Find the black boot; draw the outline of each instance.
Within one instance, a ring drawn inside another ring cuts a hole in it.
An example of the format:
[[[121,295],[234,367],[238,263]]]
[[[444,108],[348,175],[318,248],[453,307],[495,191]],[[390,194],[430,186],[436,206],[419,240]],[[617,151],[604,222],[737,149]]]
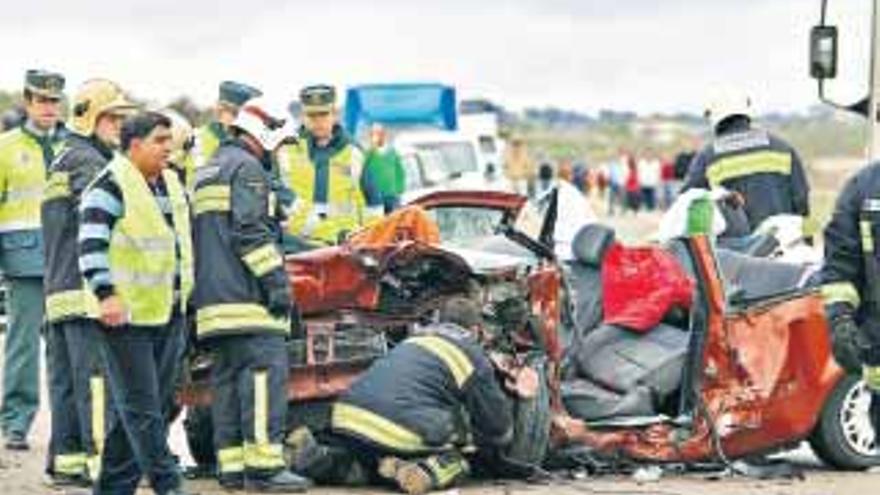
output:
[[[302,493],[312,486],[311,481],[285,469],[273,475],[265,477],[259,476],[247,476],[245,486],[247,490],[266,493]]]

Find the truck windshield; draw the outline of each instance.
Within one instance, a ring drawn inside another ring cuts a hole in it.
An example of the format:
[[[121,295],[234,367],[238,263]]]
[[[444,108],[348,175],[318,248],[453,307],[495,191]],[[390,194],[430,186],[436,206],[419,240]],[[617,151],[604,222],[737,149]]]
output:
[[[432,142],[430,143],[420,143],[416,145],[416,148],[421,151],[433,152],[440,156],[439,164],[443,167],[445,174],[449,177],[457,176],[467,172],[473,172],[478,171],[478,165],[476,156],[473,145],[469,142]]]

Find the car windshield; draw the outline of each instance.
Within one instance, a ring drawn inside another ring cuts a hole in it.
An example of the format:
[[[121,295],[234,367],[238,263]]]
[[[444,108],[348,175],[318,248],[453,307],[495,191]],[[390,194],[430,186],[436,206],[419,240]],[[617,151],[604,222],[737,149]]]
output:
[[[470,206],[441,206],[429,209],[428,213],[438,226],[442,243],[454,246],[470,247],[476,244],[481,240],[499,235],[505,211],[486,207]],[[536,238],[540,229],[540,217],[533,205],[527,203],[521,210],[518,216],[514,221],[514,226],[519,230],[532,238]]]
[[[427,166],[442,166],[447,177],[453,177],[468,172],[473,172],[478,170],[477,158],[473,146],[470,142],[427,142],[414,145],[420,151],[430,152],[439,159]]]

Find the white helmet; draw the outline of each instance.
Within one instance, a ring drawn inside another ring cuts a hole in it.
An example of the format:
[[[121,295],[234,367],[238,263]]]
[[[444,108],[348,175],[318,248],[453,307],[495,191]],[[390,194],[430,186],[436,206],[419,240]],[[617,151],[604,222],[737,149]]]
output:
[[[171,108],[164,108],[161,113],[171,120],[172,125],[171,129],[172,139],[172,153],[170,158],[170,162],[180,165],[184,162],[193,147],[194,135],[193,127],[185,117],[177,111]]]
[[[752,102],[750,97],[742,92],[730,90],[723,91],[725,92],[720,92],[711,99],[705,110],[704,116],[710,120],[713,130],[724,120],[729,117],[740,115],[751,118],[752,114]]]
[[[248,134],[257,140],[264,150],[271,152],[286,141],[294,139],[296,135],[296,125],[284,105],[275,105],[271,103],[263,96],[258,96],[247,101],[242,106],[232,126]]]

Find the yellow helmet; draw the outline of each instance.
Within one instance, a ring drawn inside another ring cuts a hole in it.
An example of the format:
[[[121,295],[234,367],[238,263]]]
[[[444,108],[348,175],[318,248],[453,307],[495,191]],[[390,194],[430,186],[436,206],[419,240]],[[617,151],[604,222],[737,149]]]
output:
[[[170,161],[178,165],[182,165],[193,147],[194,139],[194,133],[193,128],[189,121],[181,114],[175,110],[167,107],[160,112],[171,120],[172,149]]]
[[[112,111],[131,111],[136,109],[137,105],[129,100],[120,87],[113,82],[105,79],[91,79],[82,84],[75,95],[72,107],[72,115],[71,119],[72,129],[79,134],[87,136],[94,132],[97,121],[102,114]]]

